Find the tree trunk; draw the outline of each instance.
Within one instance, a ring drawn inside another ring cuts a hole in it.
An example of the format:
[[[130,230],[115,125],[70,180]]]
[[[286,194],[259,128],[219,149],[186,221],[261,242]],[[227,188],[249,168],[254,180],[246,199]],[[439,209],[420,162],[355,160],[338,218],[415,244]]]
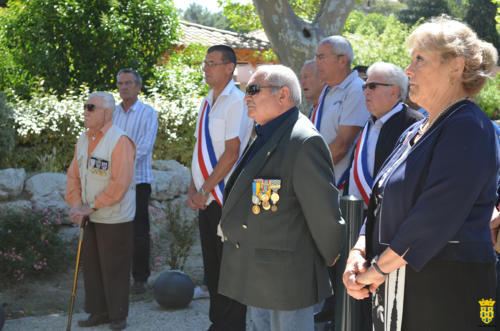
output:
[[[306,21],[298,17],[295,13],[287,0],[253,0],[255,7],[260,19],[265,32],[280,63],[290,67],[299,75],[304,61],[314,57],[318,43],[322,38],[340,33],[349,14],[353,9],[355,4],[355,0],[321,0],[320,10],[313,22]]]

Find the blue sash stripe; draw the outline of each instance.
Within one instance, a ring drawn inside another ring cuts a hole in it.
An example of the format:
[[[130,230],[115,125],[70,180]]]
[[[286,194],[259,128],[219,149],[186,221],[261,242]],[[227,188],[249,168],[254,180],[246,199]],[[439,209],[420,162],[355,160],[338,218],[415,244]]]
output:
[[[217,159],[215,153],[210,135],[209,128],[209,119],[210,105],[207,101],[207,105],[205,117],[205,137],[207,144],[207,149],[210,160],[212,167],[212,173],[215,168],[217,164]],[[224,180],[223,180],[218,184],[221,191],[222,192],[224,192]]]

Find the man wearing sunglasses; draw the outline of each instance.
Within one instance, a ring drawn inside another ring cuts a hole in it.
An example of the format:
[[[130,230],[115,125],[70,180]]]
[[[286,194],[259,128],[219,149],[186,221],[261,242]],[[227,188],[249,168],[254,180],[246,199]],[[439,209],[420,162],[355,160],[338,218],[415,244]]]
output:
[[[143,103],[138,99],[142,86],[142,78],[135,69],[126,68],[119,71],[117,75],[117,87],[122,101],[116,108],[113,118],[113,123],[127,133],[134,141],[137,147],[135,167],[136,205],[136,213],[134,219],[134,247],[132,263],[132,274],[134,281],[130,291],[135,294],[144,293],[150,272],[150,240],[149,205],[151,193],[151,184],[153,179],[151,166],[152,154],[158,127],[157,112],[151,107]]]
[[[265,330],[282,331],[293,330],[314,331],[313,305],[332,293],[326,267],[334,264],[342,246],[344,231],[338,204],[338,191],[334,186],[333,166],[328,148],[324,140],[311,123],[296,107],[301,101],[300,85],[297,77],[291,69],[281,65],[268,65],[259,67],[250,79],[245,98],[249,115],[257,124],[255,129],[257,136],[242,156],[227,183],[224,194],[224,204],[220,222],[224,241],[219,289],[220,293],[246,305],[253,322],[253,330]]]
[[[199,211],[199,227],[205,274],[210,297],[209,317],[211,322],[210,330],[224,330],[245,331],[246,306],[218,293],[218,285],[222,246],[221,238],[217,234],[217,228],[219,223],[223,201],[222,195],[226,180],[231,172],[234,164],[238,159],[241,149],[245,147],[250,136],[252,122],[248,119],[246,107],[243,102],[243,93],[236,87],[232,78],[236,65],[236,56],[232,48],[224,45],[217,45],[209,48],[203,63],[203,68],[206,83],[210,86],[210,91],[201,104],[195,132],[195,136],[197,140],[193,153],[191,170],[192,174],[188,195],[187,204],[191,209]]]
[[[89,216],[90,221],[85,226],[83,253],[85,296],[85,311],[90,314],[87,319],[78,322],[79,327],[91,327],[110,322],[111,330],[120,330],[125,328],[129,305],[129,287],[133,245],[133,222],[135,211],[134,161],[136,149],[133,140],[128,137],[125,132],[112,123],[112,115],[115,109],[114,97],[108,92],[93,92],[84,105],[84,123],[88,130],[81,135],[77,142],[73,159],[68,170],[67,186],[65,199],[71,207],[70,216],[71,221],[80,226],[84,217]]]
[[[369,116],[366,106],[362,89],[363,81],[355,70],[351,70],[350,66],[354,55],[353,50],[348,40],[340,36],[330,36],[320,41],[316,54],[316,63],[320,79],[326,84],[321,96],[319,106],[311,116],[312,122],[325,139],[331,152],[334,165],[335,181],[336,187],[342,190],[347,177],[354,142]]]

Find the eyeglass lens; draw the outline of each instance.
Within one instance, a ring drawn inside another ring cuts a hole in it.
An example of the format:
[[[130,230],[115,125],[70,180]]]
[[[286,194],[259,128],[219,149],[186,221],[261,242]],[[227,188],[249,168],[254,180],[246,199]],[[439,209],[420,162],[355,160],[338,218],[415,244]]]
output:
[[[84,110],[86,110],[90,112],[93,112],[95,109],[95,104],[84,104]]]

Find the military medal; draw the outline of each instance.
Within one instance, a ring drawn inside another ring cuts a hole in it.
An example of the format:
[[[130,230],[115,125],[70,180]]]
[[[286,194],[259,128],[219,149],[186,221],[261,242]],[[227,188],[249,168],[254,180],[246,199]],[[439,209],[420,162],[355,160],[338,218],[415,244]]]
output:
[[[260,187],[260,183],[257,183],[254,179],[253,186],[252,203],[256,205],[258,205],[260,202],[260,200],[257,194],[258,194]]]
[[[275,205],[279,200],[280,198],[278,192],[278,191],[281,187],[281,180],[277,179],[273,179],[275,180],[271,180],[270,188],[272,189],[271,199]]]
[[[260,213],[260,207],[257,205],[253,205],[252,210],[252,212],[256,215]]]
[[[271,207],[271,205],[268,199],[267,201],[263,201],[262,204],[263,209],[265,210],[269,210]]]
[[[271,211],[276,212],[278,209],[276,205],[274,203],[271,208]]]

